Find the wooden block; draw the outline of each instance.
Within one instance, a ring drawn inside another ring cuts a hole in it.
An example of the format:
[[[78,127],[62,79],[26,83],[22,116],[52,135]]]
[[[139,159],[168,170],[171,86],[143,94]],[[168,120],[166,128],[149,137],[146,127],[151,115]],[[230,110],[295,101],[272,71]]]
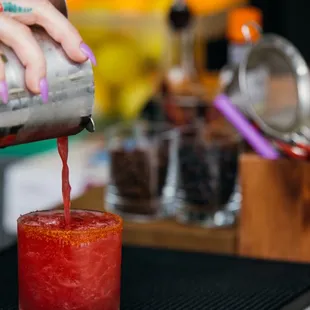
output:
[[[281,159],[276,161],[269,161],[252,154],[246,154],[241,157],[240,168],[241,183],[243,199],[240,222],[238,252],[242,255],[260,258],[310,262],[310,164],[302,161]]]

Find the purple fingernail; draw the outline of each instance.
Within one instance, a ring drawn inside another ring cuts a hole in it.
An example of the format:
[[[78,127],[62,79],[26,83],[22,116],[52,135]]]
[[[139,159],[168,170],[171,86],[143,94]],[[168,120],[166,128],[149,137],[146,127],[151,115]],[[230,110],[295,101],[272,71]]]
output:
[[[80,48],[81,50],[88,58],[95,67],[97,63],[94,54],[88,45],[83,42],[83,43],[80,44]]]
[[[0,84],[0,96],[2,100],[3,103],[6,104],[8,103],[8,96],[9,98],[8,91],[8,87],[6,81],[1,81]]]
[[[48,95],[49,91],[47,79],[46,78],[42,78],[40,81],[40,88],[41,96],[43,103],[48,103]]]

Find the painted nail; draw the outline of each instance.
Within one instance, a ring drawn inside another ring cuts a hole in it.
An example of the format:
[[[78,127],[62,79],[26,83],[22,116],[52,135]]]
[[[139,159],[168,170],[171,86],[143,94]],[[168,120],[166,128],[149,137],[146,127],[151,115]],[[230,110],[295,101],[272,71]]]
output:
[[[49,91],[47,79],[46,78],[42,78],[40,81],[40,88],[41,96],[43,103],[48,103],[48,95]]]
[[[0,96],[3,103],[6,104],[8,103],[8,96],[9,98],[8,91],[8,87],[6,81],[1,81],[0,84]]]
[[[83,42],[80,45],[80,47],[81,51],[85,54],[94,66],[96,66],[97,63],[94,54],[88,45]]]

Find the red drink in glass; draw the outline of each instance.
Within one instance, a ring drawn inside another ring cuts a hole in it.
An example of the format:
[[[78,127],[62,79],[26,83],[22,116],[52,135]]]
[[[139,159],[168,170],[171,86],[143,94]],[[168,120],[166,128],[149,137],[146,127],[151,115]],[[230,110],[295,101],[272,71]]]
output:
[[[92,211],[72,210],[70,214],[70,226],[65,223],[63,211],[50,211],[34,212],[21,216],[18,220],[18,254],[19,276],[19,310],[119,310],[120,306],[121,241],[122,221],[117,215]]]

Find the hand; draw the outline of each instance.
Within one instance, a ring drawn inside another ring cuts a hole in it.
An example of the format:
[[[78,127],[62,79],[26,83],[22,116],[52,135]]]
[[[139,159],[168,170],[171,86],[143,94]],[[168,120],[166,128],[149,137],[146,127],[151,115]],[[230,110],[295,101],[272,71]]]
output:
[[[20,60],[25,67],[25,79],[27,87],[30,91],[37,94],[41,93],[43,102],[48,102],[48,84],[46,78],[46,63],[43,53],[31,32],[29,26],[36,24],[42,26],[54,40],[60,43],[66,53],[73,61],[81,63],[89,59],[96,66],[96,60],[94,55],[90,48],[86,45],[78,32],[72,24],[47,0],[22,0],[0,1],[0,41],[13,49]],[[8,102],[8,88],[5,79],[4,61],[0,61],[0,96],[4,104]]]

